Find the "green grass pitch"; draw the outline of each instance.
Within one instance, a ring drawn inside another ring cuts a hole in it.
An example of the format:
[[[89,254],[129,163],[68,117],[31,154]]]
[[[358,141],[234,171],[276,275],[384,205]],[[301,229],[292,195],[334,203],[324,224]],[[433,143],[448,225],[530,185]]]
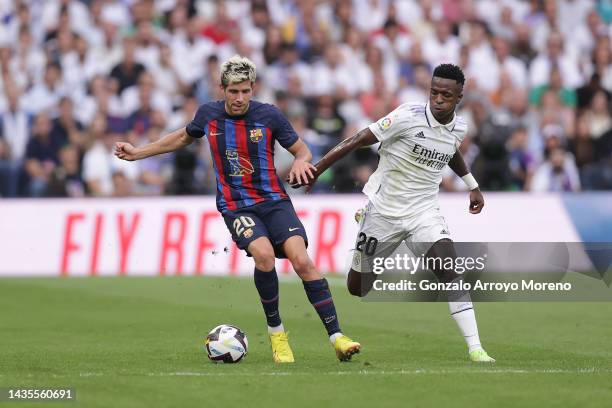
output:
[[[363,343],[363,352],[348,363],[338,363],[320,321],[307,300],[300,283],[294,280],[281,282],[281,312],[296,358],[296,364],[279,366],[272,362],[263,314],[251,279],[188,277],[149,278],[0,279],[0,387],[75,387],[78,401],[48,406],[89,407],[187,407],[226,406],[239,407],[426,407],[430,406],[473,407],[593,407],[610,406],[612,399],[612,303],[478,303],[476,309],[481,337],[489,353],[499,361],[494,365],[476,365],[468,361],[465,346],[445,303],[364,303],[350,296],[338,278],[332,288],[343,331]],[[202,347],[204,337],[211,328],[222,323],[236,324],[247,333],[250,349],[245,361],[235,365],[217,365],[209,362]],[[0,407],[39,407],[40,403],[0,403]]]

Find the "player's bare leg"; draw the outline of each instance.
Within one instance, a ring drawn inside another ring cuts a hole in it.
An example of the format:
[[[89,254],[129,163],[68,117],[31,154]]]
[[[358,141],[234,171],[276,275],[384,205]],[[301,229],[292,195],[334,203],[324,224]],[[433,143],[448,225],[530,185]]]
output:
[[[451,315],[461,331],[468,346],[469,355],[471,360],[477,362],[495,362],[495,360],[488,355],[481,345],[473,306],[469,292],[465,291],[461,291],[455,293],[449,294],[449,307]],[[433,244],[425,256],[442,259],[451,258],[455,259],[457,256],[453,242],[449,239],[442,239]],[[458,274],[452,269],[442,269],[432,270],[439,280],[446,283],[461,280],[462,276]],[[439,263],[433,262],[433,264],[443,266],[444,263]]]
[[[350,360],[351,356],[359,352],[361,347],[359,343],[353,341],[341,332],[333,300],[327,280],[323,278],[308,255],[304,240],[301,236],[292,236],[283,243],[283,249],[297,274],[302,279],[305,291],[309,300],[317,312],[326,329],[337,356],[342,361]]]
[[[275,252],[269,239],[265,237],[260,237],[251,242],[247,249],[252,256],[255,262],[255,266],[254,279],[266,317],[273,354],[274,361],[278,363],[289,363],[294,362],[293,354],[288,342],[288,337],[281,320],[279,310],[279,295],[278,278],[275,269]]]
[[[252,256],[255,262],[255,267],[263,271],[271,271],[275,266],[275,255],[273,247],[269,239],[265,237],[260,237],[249,244],[247,249]]]
[[[301,236],[297,235],[288,238],[283,244],[283,249],[298,276],[304,281],[310,281],[322,279],[321,275],[310,258],[307,252],[304,240]]]

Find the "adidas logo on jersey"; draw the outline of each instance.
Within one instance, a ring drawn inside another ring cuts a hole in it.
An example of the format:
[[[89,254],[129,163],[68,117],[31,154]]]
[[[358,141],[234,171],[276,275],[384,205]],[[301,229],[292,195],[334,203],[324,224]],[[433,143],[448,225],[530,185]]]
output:
[[[423,132],[424,131],[422,131],[418,132],[415,136],[415,138],[425,139],[426,138]]]

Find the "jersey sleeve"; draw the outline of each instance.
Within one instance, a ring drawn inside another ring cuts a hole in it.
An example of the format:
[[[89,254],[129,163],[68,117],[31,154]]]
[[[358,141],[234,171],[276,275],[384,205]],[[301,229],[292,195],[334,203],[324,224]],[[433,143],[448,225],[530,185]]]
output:
[[[205,105],[201,105],[197,111],[194,118],[191,122],[186,125],[186,133],[190,136],[194,138],[201,138],[205,136],[205,129],[206,123],[207,109]]]
[[[452,132],[455,137],[456,137],[455,144],[457,150],[466,136],[468,131],[468,127],[466,122],[460,117],[457,117],[455,127]]]
[[[407,109],[405,105],[401,105],[393,111],[388,114],[388,115],[369,125],[369,128],[378,140],[381,142],[388,140],[402,133],[406,128],[410,126],[410,123],[413,119],[413,113]]]
[[[292,146],[299,138],[292,126],[287,119],[280,110],[276,107],[272,107],[272,125],[271,125],[273,136],[280,143],[282,147],[286,149]]]

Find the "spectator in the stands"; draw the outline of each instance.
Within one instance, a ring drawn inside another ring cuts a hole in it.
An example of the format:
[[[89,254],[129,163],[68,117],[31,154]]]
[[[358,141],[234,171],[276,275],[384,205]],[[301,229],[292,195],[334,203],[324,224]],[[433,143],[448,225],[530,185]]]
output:
[[[59,159],[59,163],[52,171],[49,182],[46,189],[45,195],[51,197],[85,197],[85,186],[81,177],[80,159],[79,148],[73,145],[68,144],[63,146],[59,151],[58,155]]]
[[[41,111],[34,119],[32,131],[32,136],[27,145],[25,156],[25,169],[28,179],[28,195],[35,197],[39,197],[43,196],[46,190],[51,174],[59,161],[58,153],[61,147],[65,144],[65,140],[60,140],[54,137],[52,133],[52,123],[47,113]]]
[[[125,37],[122,42],[122,55],[121,62],[114,67],[110,72],[110,76],[118,81],[118,92],[121,93],[127,88],[136,84],[140,76],[145,70],[145,66],[136,60],[136,40],[132,37]]]
[[[577,168],[572,155],[568,153],[561,147],[555,147],[549,154],[549,158],[537,168],[532,180],[530,190],[536,192],[574,192],[580,190],[580,180]]]

